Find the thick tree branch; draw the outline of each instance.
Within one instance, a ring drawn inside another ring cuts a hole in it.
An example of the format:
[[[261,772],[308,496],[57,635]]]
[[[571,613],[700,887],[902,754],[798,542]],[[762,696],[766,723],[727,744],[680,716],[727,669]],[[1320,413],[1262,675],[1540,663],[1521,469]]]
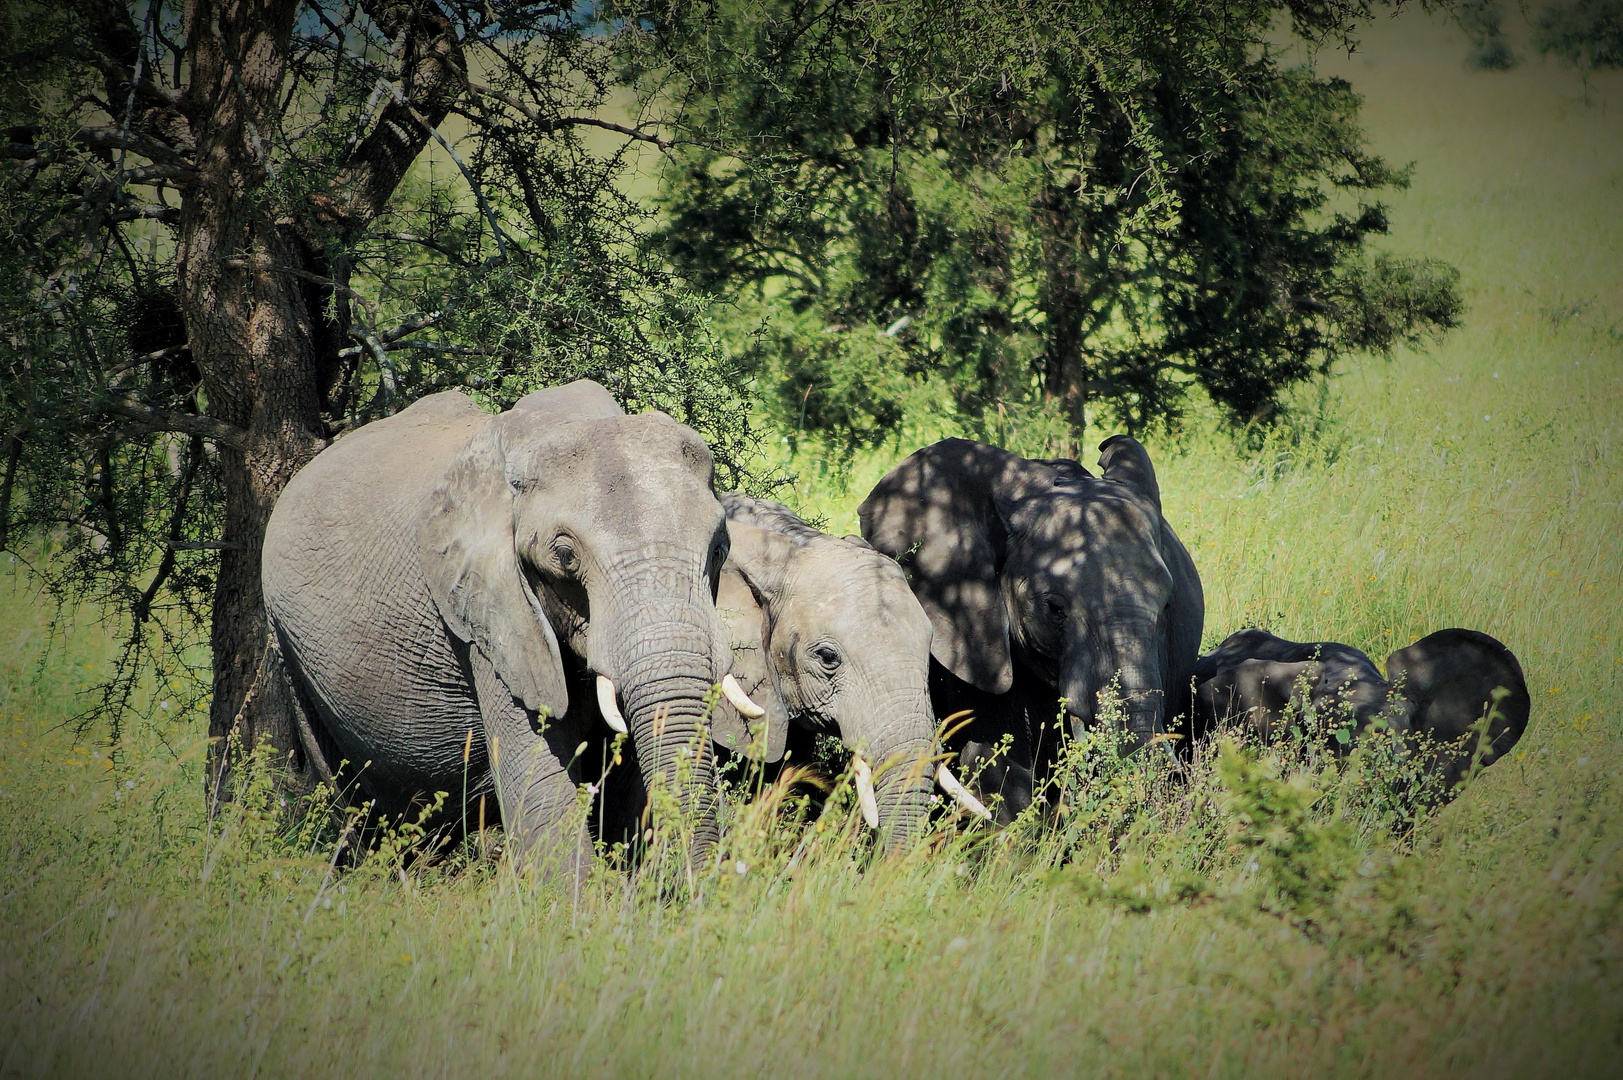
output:
[[[3,478],[0,482],[0,550],[4,550],[9,539],[10,509],[15,480],[19,465],[22,446],[22,429],[18,427],[8,434],[5,441],[6,464]]]
[[[311,196],[319,223],[338,230],[344,240],[354,239],[383,209],[427,142],[433,128],[442,122],[466,87],[466,63],[455,25],[432,3],[402,3],[397,0],[361,0],[361,7],[389,40],[404,40],[398,98],[385,107],[372,130],[349,157],[326,190]],[[413,109],[427,124],[414,122]]]
[[[125,398],[106,402],[100,408],[105,413],[135,421],[139,429],[153,432],[164,431],[198,436],[235,449],[244,450],[248,448],[248,432],[209,415],[182,413],[149,407],[131,399]]]

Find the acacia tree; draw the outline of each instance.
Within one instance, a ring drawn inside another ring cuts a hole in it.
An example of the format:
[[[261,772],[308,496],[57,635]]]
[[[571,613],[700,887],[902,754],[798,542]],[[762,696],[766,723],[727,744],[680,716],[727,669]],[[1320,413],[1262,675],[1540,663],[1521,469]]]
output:
[[[910,400],[945,401],[972,430],[990,410],[1008,408],[1079,434],[1091,409],[1135,428],[1174,421],[1197,386],[1239,425],[1277,415],[1283,393],[1355,349],[1386,349],[1452,326],[1460,309],[1453,269],[1433,261],[1382,256],[1368,245],[1389,223],[1378,193],[1404,186],[1407,174],[1368,152],[1356,120],[1360,100],[1346,83],[1282,65],[1270,40],[1283,13],[1310,42],[1348,45],[1368,6],[1359,2],[1163,0],[1136,4],[905,0],[719,0],[707,4],[631,4],[644,43],[649,93],[684,97],[693,132],[665,189],[672,257],[721,296],[754,296],[735,334],[773,387],[783,425],[819,429],[850,447],[895,431]]]
[[[115,721],[148,660],[165,672],[200,661],[186,627],[206,625],[210,735],[269,741],[304,767],[285,691],[273,668],[259,583],[261,538],[277,496],[291,476],[334,438],[429,391],[463,385],[493,408],[552,380],[594,376],[631,407],[661,407],[707,434],[725,471],[739,462],[749,439],[742,406],[689,304],[640,242],[643,214],[616,183],[641,148],[669,149],[652,124],[603,118],[616,70],[603,33],[568,4],[489,0],[208,0],[22,2],[5,9],[12,53],[0,61],[0,123],[6,125],[0,227],[11,250],[0,273],[5,380],[0,389],[0,544],[27,558],[43,540],[59,550],[42,570],[64,598],[93,598],[128,617],[129,644],[100,703]]]

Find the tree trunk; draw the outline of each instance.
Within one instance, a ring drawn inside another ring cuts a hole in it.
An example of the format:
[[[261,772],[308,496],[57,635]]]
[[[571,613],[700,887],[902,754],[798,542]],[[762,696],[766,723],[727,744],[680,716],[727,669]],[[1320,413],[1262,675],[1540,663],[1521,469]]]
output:
[[[193,354],[202,374],[208,412],[248,433],[245,449],[219,448],[225,494],[224,543],[213,605],[211,641],[214,670],[209,732],[218,742],[210,764],[211,792],[229,792],[230,738],[248,747],[267,739],[280,757],[304,773],[296,729],[281,687],[271,684],[280,675],[270,656],[260,581],[261,550],[267,519],[283,486],[325,444],[313,342],[315,315],[306,306],[302,279],[287,271],[302,269],[301,248],[271,218],[275,201],[264,188],[271,179],[268,138],[275,130],[297,0],[197,0],[186,9],[193,72],[183,105],[196,135],[198,178],[182,204],[179,230],[177,290]]]

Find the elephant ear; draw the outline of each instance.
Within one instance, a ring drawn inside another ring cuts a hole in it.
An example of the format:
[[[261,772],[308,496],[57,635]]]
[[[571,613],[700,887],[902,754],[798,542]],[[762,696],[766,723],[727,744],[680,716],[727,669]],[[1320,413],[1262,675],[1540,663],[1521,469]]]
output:
[[[421,508],[417,525],[421,563],[434,600],[447,627],[458,639],[478,647],[516,699],[533,711],[546,710],[553,718],[566,714],[568,696],[558,642],[521,567],[515,544],[513,499],[501,437],[503,426],[493,418],[460,450]]]
[[[1530,712],[1530,697],[1521,666],[1512,652],[1497,639],[1478,631],[1456,628],[1438,631],[1389,656],[1385,665],[1386,679],[1414,704],[1412,730],[1425,731],[1445,744],[1463,737],[1492,706],[1494,692],[1501,687],[1508,691],[1498,703],[1498,717],[1488,731],[1488,746],[1482,762],[1486,765],[1511,748],[1525,732]]]
[[[1161,498],[1154,468],[1147,451],[1139,441],[1129,435],[1115,435],[1103,441],[1099,446],[1101,453],[1098,465],[1104,478],[1129,486],[1150,500],[1159,512],[1161,508]]]
[[[753,568],[765,588],[782,580],[781,568],[774,567],[773,550],[786,542],[767,531],[734,520],[728,523],[731,547],[718,589],[717,608],[728,634],[732,655],[732,673],[748,696],[767,713],[759,720],[746,720],[723,698],[712,713],[712,738],[729,749],[769,763],[781,760],[785,750],[789,718],[784,696],[770,653],[770,596],[752,582],[748,569]]]
[[[946,439],[916,452],[881,479],[859,508],[862,534],[875,550],[897,560],[933,626],[932,654],[951,674],[985,692],[1001,695],[1011,688],[1013,677],[1007,612],[999,580],[1008,531],[994,499],[1016,486],[1023,466],[1042,467],[996,447],[960,439]]]

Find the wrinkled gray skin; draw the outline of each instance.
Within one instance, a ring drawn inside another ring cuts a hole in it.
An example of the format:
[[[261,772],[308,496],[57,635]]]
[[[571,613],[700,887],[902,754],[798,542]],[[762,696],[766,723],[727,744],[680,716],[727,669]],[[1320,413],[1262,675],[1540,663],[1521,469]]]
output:
[[[989,795],[1001,796],[999,819],[1008,821],[1032,801],[1036,770],[1053,743],[1042,744],[1042,728],[1054,718],[1063,697],[1073,736],[1093,725],[1099,693],[1118,678],[1133,749],[1142,745],[1187,711],[1189,681],[1203,627],[1203,594],[1193,561],[1161,514],[1159,487],[1148,454],[1136,440],[1120,435],[1101,443],[1100,478],[1073,460],[1028,460],[996,447],[959,439],[946,439],[913,454],[879,482],[859,509],[863,534],[876,549],[899,560],[934,627],[931,691],[938,717],[971,708],[975,717],[954,743],[963,766]],[[1013,741],[1008,755],[986,766],[988,754],[1004,737]]]
[[[1298,643],[1279,638],[1266,631],[1252,627],[1229,636],[1211,653],[1200,658],[1195,665],[1195,733],[1200,736],[1222,721],[1234,718],[1265,739],[1276,737],[1288,707],[1301,708],[1304,702],[1335,727],[1361,732],[1381,718],[1393,732],[1408,733],[1413,706],[1406,699],[1390,695],[1390,687],[1368,656],[1356,648],[1335,642]]]
[[[1360,732],[1380,716],[1396,733],[1429,736],[1424,749],[1445,787],[1456,787],[1470,770],[1474,758],[1484,767],[1509,751],[1525,731],[1531,702],[1519,661],[1500,641],[1478,631],[1454,628],[1434,633],[1387,657],[1384,679],[1366,653],[1336,642],[1296,643],[1254,628],[1237,632],[1197,663],[1195,705],[1197,732],[1203,733],[1226,718],[1239,718],[1265,739],[1273,736],[1287,706],[1300,706],[1303,688],[1315,709],[1338,707],[1350,710],[1353,728]],[[1506,689],[1480,750],[1471,728],[1491,709],[1496,688]]]
[[[439,393],[341,439],[293,478],[277,504],[266,533],[263,576],[266,601],[290,677],[338,755],[361,764],[360,783],[387,810],[438,790],[475,797],[494,788],[510,850],[526,861],[559,851],[581,871],[585,829],[559,827],[576,800],[574,752],[595,709],[569,695],[599,672],[615,681],[646,780],[661,772],[674,782],[678,755],[693,754],[707,692],[727,671],[732,657],[712,598],[727,548],[724,514],[712,491],[710,452],[696,433],[658,412],[628,417],[596,383],[580,382],[531,394],[506,413],[491,417],[460,392]],[[702,746],[682,796],[699,820],[693,860],[701,860],[715,839],[713,758]],[[474,732],[465,786],[463,749]]]
[[[896,562],[876,552],[859,537],[836,538],[810,527],[782,504],[730,493],[723,497],[731,543],[716,601],[733,651],[733,672],[746,694],[768,714],[759,720],[743,719],[724,698],[712,717],[714,741],[733,752],[771,763],[783,758],[789,725],[838,736],[846,747],[865,756],[873,769],[882,847],[900,851],[921,833],[933,788],[934,720],[927,691],[931,626]],[[604,813],[605,836],[612,841],[628,836],[646,795],[619,783],[611,797],[634,817]]]
[[[920,833],[934,782],[929,764],[936,729],[927,687],[932,626],[895,561],[875,551],[859,537],[834,538],[807,525],[780,503],[733,494],[723,497],[732,544],[717,600],[733,647],[734,671],[748,694],[777,722],[780,717],[809,730],[838,735],[849,750],[863,754],[873,768],[882,842],[891,850],[902,848]],[[782,756],[781,734],[765,755],[769,761]]]
[[[1487,729],[1487,739],[1480,749],[1480,767],[1485,767],[1508,752],[1525,733],[1530,713],[1530,697],[1521,666],[1513,653],[1501,642],[1487,634],[1468,629],[1452,628],[1436,632],[1389,656],[1384,666],[1389,683],[1412,703],[1414,731],[1431,736],[1436,767],[1447,785],[1455,786],[1466,776],[1480,747],[1471,727],[1489,712],[1495,690],[1503,687],[1507,692],[1497,705],[1497,714]]]

